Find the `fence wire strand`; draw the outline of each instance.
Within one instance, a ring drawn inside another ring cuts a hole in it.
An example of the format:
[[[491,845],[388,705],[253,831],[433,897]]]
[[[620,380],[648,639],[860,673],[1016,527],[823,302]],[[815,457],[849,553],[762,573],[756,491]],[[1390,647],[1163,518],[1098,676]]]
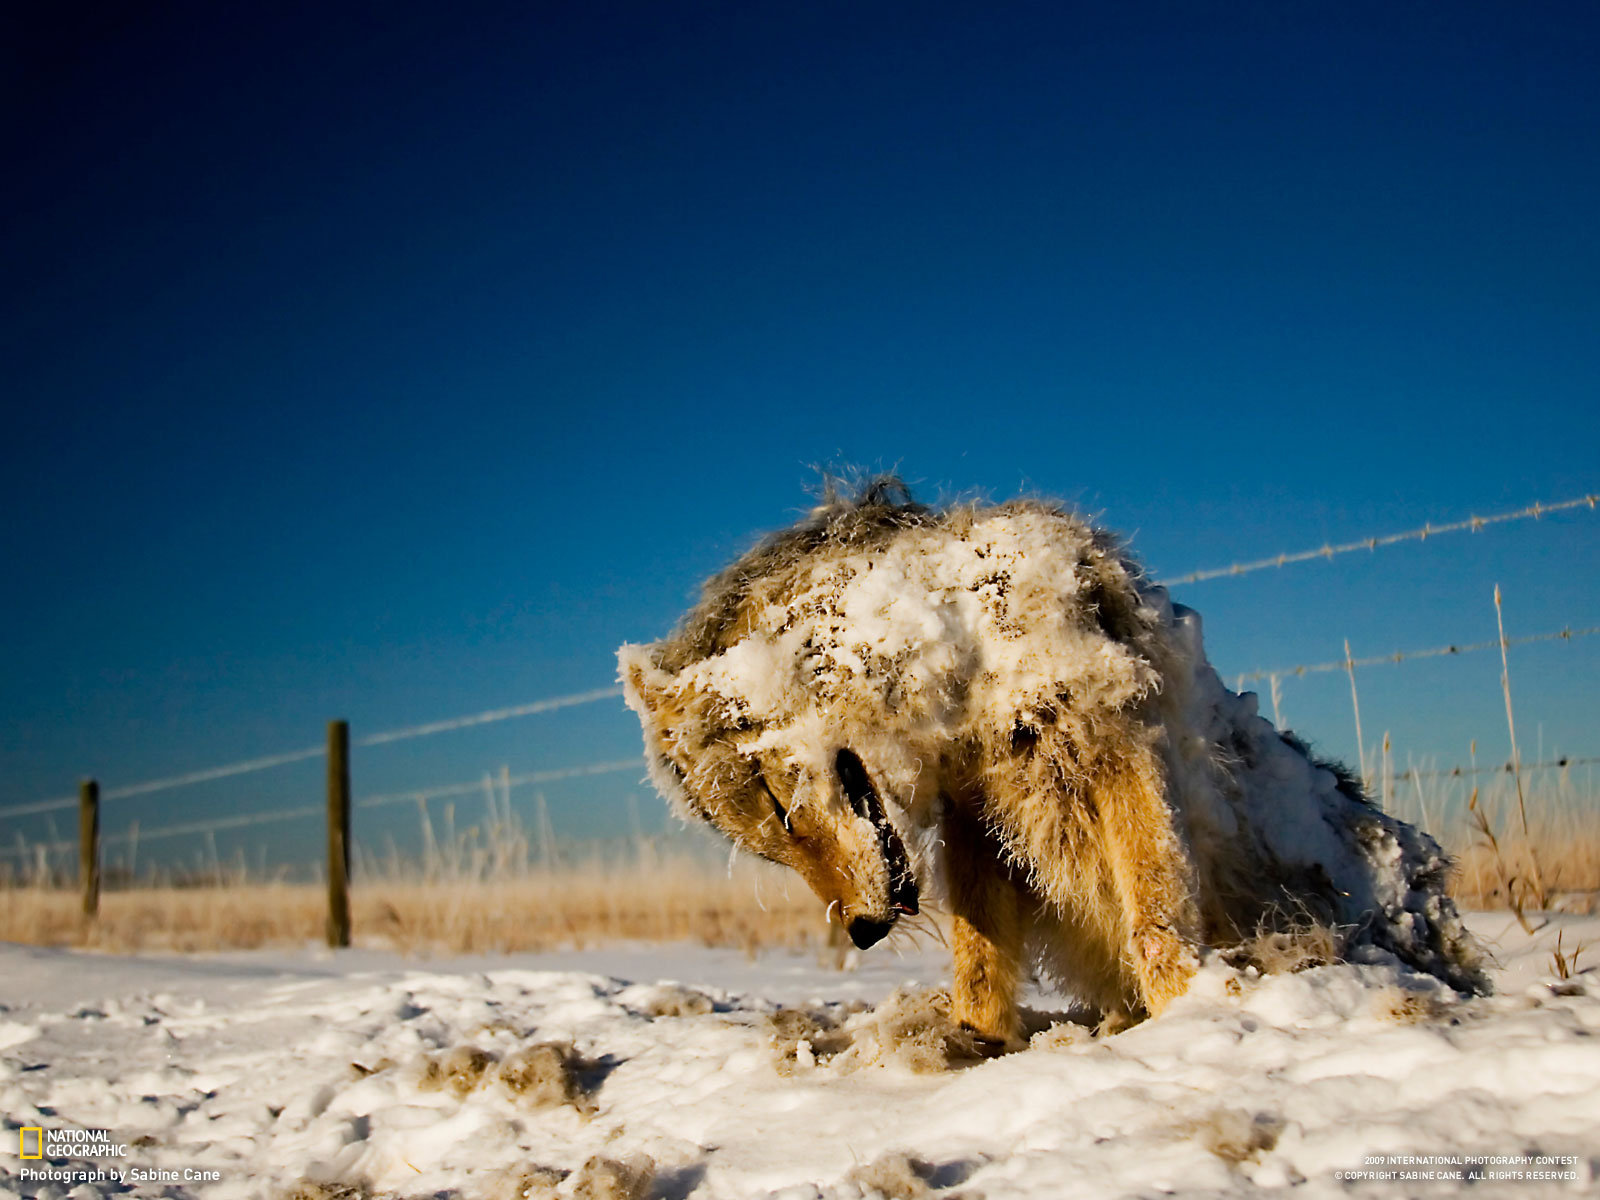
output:
[[[326,814],[325,806],[307,806],[138,829],[137,837],[139,841],[243,827]],[[630,758],[496,777],[496,782],[509,786],[524,786],[630,770],[643,770],[643,758]],[[406,802],[421,802],[436,798],[483,793],[484,782],[481,778],[469,782],[363,797],[354,801],[353,807],[367,808]],[[0,849],[0,856],[26,855],[40,848],[50,853],[77,847],[76,841],[63,841]],[[133,832],[128,831],[107,835],[101,838],[103,845],[133,840]]]
[[[355,740],[357,747],[368,747],[526,716],[620,696],[623,692],[619,685],[468,715],[369,735]],[[183,774],[101,791],[101,800],[115,800],[239,775],[326,756],[326,746],[319,746],[245,760]],[[0,809],[0,819],[65,809],[78,805],[78,797],[70,796]]]
[[[1493,774],[1513,774],[1519,765],[1512,760],[1500,764],[1485,766],[1457,766],[1449,768],[1427,769],[1412,769],[1390,774],[1389,778],[1396,782],[1426,778],[1461,778]],[[1600,756],[1564,757],[1535,763],[1520,763],[1520,770],[1565,769],[1576,766],[1600,764]]]
[[[516,718],[622,696],[620,685],[565,696],[546,699],[518,706],[503,708],[366,736],[355,740],[357,746],[373,746]]]
[[[1451,656],[1499,648],[1502,643],[1499,639],[1477,643],[1455,644],[1419,650],[1399,651],[1362,658],[1344,658],[1326,662],[1252,671],[1233,676],[1238,685],[1276,678],[1297,677],[1317,673],[1343,671],[1353,668],[1392,664],[1420,659]],[[1576,629],[1568,627],[1558,631],[1507,638],[1504,643],[1507,647],[1556,640],[1570,641],[1600,633],[1600,625]]]
[[[1485,516],[1471,516],[1463,520],[1442,524],[1428,523],[1417,529],[1360,539],[1338,544],[1325,544],[1319,548],[1283,553],[1267,558],[1231,564],[1227,566],[1193,571],[1187,574],[1160,580],[1164,587],[1201,582],[1342,555],[1362,550],[1374,551],[1380,548],[1409,541],[1423,541],[1434,536],[1468,530],[1476,532],[1488,526],[1529,519],[1538,519],[1548,514],[1583,508],[1594,510],[1600,502],[1600,495],[1589,494],[1577,498],[1548,504],[1537,502],[1522,509]]]
[[[643,771],[644,761],[641,757],[494,778],[498,783],[520,786],[629,770]],[[436,798],[459,795],[481,794],[485,786],[483,780],[479,779],[472,782],[370,796],[355,800],[354,806],[360,808],[374,807],[410,801],[420,802]]]

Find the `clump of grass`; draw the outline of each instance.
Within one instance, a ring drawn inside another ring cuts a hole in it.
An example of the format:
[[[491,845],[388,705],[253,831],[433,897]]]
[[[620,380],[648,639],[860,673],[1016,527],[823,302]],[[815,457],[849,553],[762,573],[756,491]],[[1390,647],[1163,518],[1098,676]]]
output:
[[[1494,824],[1479,802],[1479,789],[1474,786],[1469,803],[1469,820],[1478,845],[1486,854],[1498,884],[1498,893],[1502,896],[1524,931],[1531,934],[1534,929],[1525,911],[1526,891],[1523,880],[1511,868],[1494,828]]]
[[[1554,969],[1558,979],[1565,981],[1580,973],[1579,957],[1587,947],[1580,942],[1569,953],[1563,950],[1563,939],[1564,931],[1558,931],[1556,945],[1552,951]]]
[[[1341,961],[1348,940],[1338,928],[1306,918],[1282,928],[1263,927],[1252,936],[1223,952],[1223,960],[1237,968],[1253,966],[1265,974],[1290,973]]]

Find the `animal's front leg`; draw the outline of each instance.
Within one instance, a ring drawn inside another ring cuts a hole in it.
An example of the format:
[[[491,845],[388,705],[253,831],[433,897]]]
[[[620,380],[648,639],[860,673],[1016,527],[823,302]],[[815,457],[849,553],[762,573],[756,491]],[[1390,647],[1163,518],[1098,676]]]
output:
[[[1186,851],[1173,825],[1162,769],[1154,754],[1141,746],[1136,752],[1102,761],[1091,791],[1101,817],[1101,830],[1126,923],[1125,961],[1138,982],[1140,998],[1149,1015],[1158,1016],[1172,1000],[1186,991],[1196,969],[1199,922],[1192,891],[1192,875]]]
[[[999,848],[976,817],[952,805],[944,826],[946,869],[951,903],[954,974],[952,989],[952,1017],[976,1033],[980,1050],[993,1055],[1021,1046],[1020,1025],[1016,1000],[1022,957],[1022,918],[1018,893],[1000,858]]]

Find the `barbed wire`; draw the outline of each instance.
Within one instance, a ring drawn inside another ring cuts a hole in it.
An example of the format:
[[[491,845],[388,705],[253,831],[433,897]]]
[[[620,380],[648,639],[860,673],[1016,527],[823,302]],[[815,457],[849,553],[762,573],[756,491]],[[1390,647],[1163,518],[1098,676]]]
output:
[[[1295,677],[1324,672],[1346,671],[1352,668],[1392,664],[1418,659],[1451,656],[1499,648],[1501,643],[1498,639],[1475,643],[1449,645],[1425,649],[1400,651],[1360,658],[1343,658],[1326,662],[1252,671],[1233,676],[1238,685],[1265,679]],[[1506,647],[1558,640],[1568,641],[1600,634],[1600,625],[1576,629],[1569,627],[1553,632],[1505,638]]]
[[[520,786],[609,773],[630,769],[644,771],[644,761],[642,757],[499,777],[495,781],[503,785]],[[485,785],[483,779],[471,782],[371,796],[355,800],[355,808],[375,807],[408,801],[419,802],[448,796],[471,794],[482,791]]]
[[[1412,769],[1388,775],[1391,780],[1398,782],[1423,778],[1461,778],[1492,774],[1514,774],[1518,767],[1524,771],[1551,769],[1565,769],[1576,766],[1600,764],[1600,756],[1564,757],[1533,763],[1509,761],[1504,763],[1486,766],[1457,766],[1450,768],[1428,769]]]
[[[1369,537],[1338,544],[1325,544],[1319,548],[1281,554],[1268,558],[1234,563],[1224,567],[1196,570],[1184,575],[1158,580],[1164,586],[1173,586],[1244,574],[1366,550],[1370,551],[1408,541],[1422,541],[1434,536],[1466,530],[1476,532],[1488,526],[1527,519],[1538,519],[1548,514],[1586,507],[1593,511],[1600,502],[1600,495],[1590,494],[1576,498],[1548,504],[1537,502],[1522,509],[1483,517],[1471,516],[1463,520],[1437,525],[1428,523],[1420,528],[1397,533]]]
[[[325,805],[294,808],[179,823],[147,829],[129,830],[103,836],[102,844],[147,840],[249,826],[326,814]],[[503,786],[525,786],[634,769],[643,772],[645,762],[640,758],[614,760],[491,778],[491,782]],[[352,803],[355,808],[369,808],[408,801],[419,802],[443,797],[481,793],[486,785],[483,778],[472,781],[358,798]],[[36,843],[21,847],[0,847],[0,856],[26,856],[42,849],[50,854],[76,847],[78,842],[64,840],[48,843]]]
[[[623,692],[619,685],[468,715],[369,735],[353,740],[356,747],[368,747],[525,716],[620,696]],[[326,746],[316,746],[284,753],[254,758],[145,782],[107,789],[101,792],[101,800],[115,800],[244,774],[326,756]],[[0,808],[0,819],[64,809],[78,805],[78,797],[71,796]]]
[[[622,687],[614,686],[532,702],[527,704],[469,715],[366,736],[355,740],[355,746],[367,747],[446,732],[622,696]]]

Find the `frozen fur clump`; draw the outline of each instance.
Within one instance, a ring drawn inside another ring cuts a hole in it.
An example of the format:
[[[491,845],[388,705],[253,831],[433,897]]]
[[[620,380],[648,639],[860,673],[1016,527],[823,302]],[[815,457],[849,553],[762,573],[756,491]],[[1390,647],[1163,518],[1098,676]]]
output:
[[[992,1049],[1020,1045],[1016,985],[1031,963],[1116,1020],[1158,1013],[1187,987],[1204,948],[1246,947],[1283,968],[1313,960],[1303,929],[1337,930],[1337,953],[1383,951],[1468,992],[1487,990],[1478,951],[1445,893],[1446,859],[1431,837],[1371,806],[1354,779],[1260,717],[1255,696],[1228,691],[1205,658],[1199,617],[1148,580],[1114,537],[1052,504],[1030,501],[933,509],[914,503],[898,480],[876,479],[851,499],[833,494],[804,521],[771,537],[714,578],[672,636],[618,652],[625,697],[641,719],[653,780],[684,815],[711,823],[743,848],[800,872],[858,947],[871,946],[931,894],[952,914],[952,1015]]]

